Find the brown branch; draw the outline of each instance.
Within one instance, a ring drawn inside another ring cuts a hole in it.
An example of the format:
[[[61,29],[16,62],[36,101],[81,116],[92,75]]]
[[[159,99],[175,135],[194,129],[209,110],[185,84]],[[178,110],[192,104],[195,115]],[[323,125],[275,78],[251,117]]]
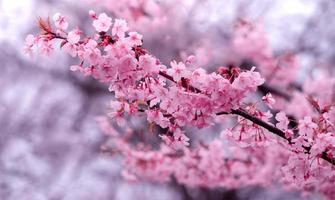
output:
[[[241,116],[246,119],[247,119],[252,122],[264,128],[282,138],[286,140],[291,144],[292,144],[291,139],[285,137],[285,133],[283,131],[268,123],[250,114],[246,111],[242,109],[232,109],[231,112],[231,114],[233,114]],[[217,113],[217,115],[220,115],[220,113]]]

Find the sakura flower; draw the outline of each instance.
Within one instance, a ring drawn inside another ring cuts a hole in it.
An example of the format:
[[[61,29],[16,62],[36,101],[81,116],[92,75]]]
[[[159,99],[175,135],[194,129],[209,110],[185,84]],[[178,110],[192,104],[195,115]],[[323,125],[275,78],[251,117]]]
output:
[[[326,121],[326,122],[332,126],[334,126],[335,124],[335,107],[333,106],[331,107],[330,107],[329,111],[324,113],[323,116],[323,117]]]
[[[64,44],[63,48],[65,52],[69,54],[73,57],[75,57],[77,54],[77,49],[76,45],[73,44],[69,42],[65,43],[67,44]]]
[[[133,78],[131,79],[134,80],[136,79],[136,76],[134,76],[134,73],[133,73],[137,65],[137,60],[131,56],[123,56],[119,61],[117,65],[118,77],[121,79]]]
[[[187,74],[187,73],[184,63],[181,62],[177,63],[176,61],[172,61],[170,64],[171,66],[172,67],[168,69],[167,72],[168,75],[172,76],[175,81],[180,81],[183,76],[184,78]]]
[[[234,81],[232,84],[233,87],[241,90],[252,91],[256,90],[257,86],[262,85],[265,81],[265,79],[261,77],[260,73],[254,71],[255,69],[255,67],[254,67],[249,71],[243,72],[239,74],[239,75]]]
[[[34,45],[35,44],[37,39],[33,35],[29,34],[29,36],[28,34],[25,40],[25,44],[23,49],[24,53],[29,54],[27,55],[32,55],[32,49]]]
[[[69,43],[74,44],[78,43],[80,39],[80,36],[81,32],[78,28],[76,29],[75,29],[69,32],[68,35],[67,39]]]
[[[266,95],[262,97],[262,99],[271,109],[272,107],[275,103],[276,102],[274,98],[273,98],[271,93],[267,93]]]
[[[271,117],[273,116],[271,112],[269,110],[266,112],[257,112],[257,116],[261,119],[266,122],[268,122]]]
[[[153,56],[146,54],[147,55],[140,56],[139,61],[139,67],[145,71],[147,75],[148,72],[149,74],[153,73],[158,74],[159,70],[159,66],[156,65],[156,60]]]
[[[205,75],[207,75],[206,70],[202,69],[203,68],[200,68],[196,69],[191,73],[190,77],[191,81],[191,85],[196,86],[196,87],[201,86],[206,83],[207,76]]]
[[[179,129],[178,129],[173,133],[173,137],[174,139],[171,145],[172,148],[177,149],[184,148],[182,147],[188,146],[190,145],[189,141],[190,139]]]
[[[160,136],[165,143],[170,147],[175,150],[183,149],[185,146],[189,146],[189,141],[190,139],[178,128],[174,131],[173,136],[162,135]]]
[[[284,134],[285,132],[285,138],[287,138],[288,139],[293,137],[294,136],[294,132],[292,130],[286,129],[288,130],[285,130]]]
[[[303,120],[299,120],[299,134],[302,135],[307,136],[309,138],[313,138],[314,129],[316,129],[318,125],[313,122],[311,117],[309,116],[305,116]]]
[[[127,22],[124,20],[120,19],[116,19],[113,26],[112,31],[112,35],[116,35],[121,38],[123,38],[125,34],[125,32],[129,30],[128,25],[127,27]]]
[[[148,122],[154,122],[159,125],[163,128],[167,128],[170,124],[169,120],[165,117],[163,116],[162,112],[158,109],[151,109],[146,111],[147,117]]]
[[[101,53],[99,49],[97,47],[97,42],[94,40],[90,39],[84,47],[84,49],[78,52],[79,56],[86,60],[93,65],[97,63],[98,60],[101,55]]]
[[[150,100],[150,105],[148,106],[152,107],[156,105],[158,102],[159,104],[161,100],[165,98],[166,98],[167,93],[167,89],[163,87],[154,87],[153,90],[153,95],[151,96],[155,97]]]
[[[41,54],[50,55],[51,53],[54,49],[54,48],[51,42],[49,41],[41,41],[40,43],[41,47],[40,45],[40,50]]]
[[[110,104],[111,111],[107,114],[111,117],[117,122],[119,126],[123,126],[125,125],[125,121],[123,117],[124,112],[125,110],[126,104],[118,101],[111,101]]]
[[[281,111],[282,112],[277,113],[275,119],[279,122],[276,125],[277,128],[284,130],[286,130],[288,126],[289,122],[288,118],[287,118],[285,113]]]
[[[312,147],[311,152],[312,154],[316,155],[320,155],[325,150],[327,150],[327,153],[331,155],[334,155],[335,153],[335,134],[333,133],[327,133],[325,134],[321,134],[317,135],[315,142]]]
[[[76,43],[78,43],[80,39],[80,36],[81,32],[78,28],[73,30],[68,33],[67,42],[63,46],[64,51],[68,53],[73,57],[75,57],[77,54],[77,47]]]
[[[129,38],[128,36],[127,40],[129,44],[129,45],[134,46],[138,46],[142,45],[142,39],[144,37],[140,34],[136,32],[129,32]]]
[[[101,13],[97,19],[93,21],[93,25],[96,30],[96,31],[101,32],[107,32],[112,24],[112,18],[108,17],[105,13]]]
[[[68,28],[68,22],[64,19],[66,18],[59,13],[56,13],[53,17],[54,22],[56,27],[57,28],[64,31],[65,30]]]

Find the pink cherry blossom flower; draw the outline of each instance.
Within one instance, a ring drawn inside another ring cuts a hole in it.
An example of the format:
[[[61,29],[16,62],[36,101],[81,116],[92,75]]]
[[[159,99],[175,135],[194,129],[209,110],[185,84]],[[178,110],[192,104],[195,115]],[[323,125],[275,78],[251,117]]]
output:
[[[269,110],[265,112],[260,112],[260,111],[255,113],[255,115],[259,117],[261,119],[266,122],[268,122],[273,115]]]
[[[153,92],[152,96],[154,97],[150,100],[150,105],[148,106],[152,107],[158,103],[160,103],[163,99],[167,98],[167,96],[168,90],[166,88],[158,86],[157,86],[153,88]]]
[[[165,143],[167,145],[172,148],[172,149],[177,150],[185,148],[185,146],[189,146],[189,138],[185,135],[183,131],[182,131],[178,128],[175,130],[174,131],[173,136],[163,135],[160,136]]]
[[[163,115],[161,111],[157,109],[151,109],[146,111],[148,122],[154,122],[159,125],[163,128],[167,128],[170,124],[170,121],[165,117]]]
[[[278,113],[277,112],[275,119],[279,122],[276,125],[277,128],[284,130],[286,130],[288,126],[289,122],[288,118],[287,118],[285,113],[282,111]]]
[[[108,17],[107,14],[103,13],[102,14],[101,13],[97,19],[93,21],[93,25],[97,32],[107,32],[112,24],[112,18]]]
[[[97,63],[101,55],[100,51],[97,47],[97,42],[94,40],[90,39],[84,47],[83,50],[79,51],[78,52],[79,56],[86,60],[93,65]]]
[[[307,136],[309,138],[313,138],[314,132],[317,127],[317,126],[318,125],[313,122],[311,117],[310,116],[306,116],[306,117],[303,118],[305,119],[299,120],[299,124],[298,129],[299,127],[299,134],[302,135]]]
[[[138,46],[142,45],[142,39],[144,37],[140,34],[136,32],[129,32],[128,35],[129,33],[129,37],[127,39],[128,43],[132,46]]]
[[[334,128],[335,122],[335,107],[333,106],[331,107],[330,107],[329,111],[324,113],[323,116],[323,117],[329,125],[333,126]]]
[[[25,40],[25,44],[23,49],[24,53],[28,54],[30,56],[32,55],[33,47],[36,43],[37,42],[37,38],[34,36],[30,34],[28,35],[27,36]]]
[[[68,33],[68,37],[67,39],[69,43],[74,44],[78,43],[80,39],[80,35],[81,33],[80,29],[77,28],[73,30]]]
[[[170,64],[171,66],[172,67],[167,70],[167,74],[173,77],[175,81],[180,81],[182,77],[187,77],[188,74],[185,67],[184,63],[181,62],[177,63],[176,61],[172,61]]]
[[[273,98],[271,93],[267,93],[266,95],[262,97],[262,99],[271,109],[272,107],[275,103],[276,102],[274,98]]]
[[[160,69],[160,68],[156,63],[157,59],[152,56],[148,55],[142,55],[144,56],[140,56],[139,61],[139,68],[140,68],[147,73],[152,74],[150,73],[158,74]]]
[[[235,88],[242,90],[252,91],[256,89],[256,86],[258,86],[264,83],[265,81],[265,79],[261,77],[260,73],[254,71],[255,69],[255,67],[253,67],[250,71],[242,72],[234,81],[232,85]]]
[[[335,134],[333,133],[327,133],[325,134],[321,134],[317,135],[315,142],[312,147],[311,152],[313,155],[318,156],[316,155],[321,155],[324,150],[326,149],[328,154],[331,155],[335,155]]]
[[[190,81],[191,85],[192,85],[196,87],[201,87],[205,84],[208,77],[205,75],[207,74],[206,70],[202,68],[197,68],[199,69],[196,69],[192,72],[190,76],[191,82]]]
[[[123,38],[125,34],[129,29],[127,25],[127,22],[124,20],[120,19],[116,19],[113,26],[112,31],[112,35],[116,35],[121,38]]]
[[[75,57],[77,54],[77,46],[71,43],[67,42],[68,43],[64,44],[63,49],[65,52],[69,54],[73,57]]]
[[[48,55],[52,54],[51,53],[54,49],[53,44],[49,41],[41,41],[40,44],[40,50],[41,54]]]
[[[290,139],[288,138],[293,138],[294,134],[295,133],[291,130],[287,129],[286,131],[285,129],[285,138]]]
[[[184,134],[184,132],[179,129],[178,129],[173,133],[173,137],[174,139],[170,146],[175,149],[180,149],[186,146],[189,146],[190,145],[189,142],[190,139]]]
[[[54,22],[56,27],[57,28],[64,31],[65,30],[68,28],[68,22],[64,19],[66,18],[59,13],[56,13],[53,17]]]
[[[123,117],[125,109],[125,108],[127,104],[119,102],[120,101],[111,101],[110,104],[111,111],[107,114],[116,121],[119,126],[123,126],[125,125],[125,121]]]

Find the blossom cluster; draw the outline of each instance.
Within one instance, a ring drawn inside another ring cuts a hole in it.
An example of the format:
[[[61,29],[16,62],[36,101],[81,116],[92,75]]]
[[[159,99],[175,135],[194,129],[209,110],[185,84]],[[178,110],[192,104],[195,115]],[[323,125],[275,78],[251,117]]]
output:
[[[90,76],[108,85],[115,98],[110,104],[109,117],[117,122],[119,126],[125,126],[125,116],[144,115],[149,125],[155,124],[160,127],[160,137],[163,142],[157,150],[147,144],[133,145],[128,140],[129,135],[121,135],[104,119],[101,126],[113,137],[115,147],[124,157],[125,169],[122,174],[131,181],[141,178],[160,181],[169,181],[172,175],[180,182],[191,186],[226,187],[237,187],[254,184],[267,185],[275,181],[285,182],[288,187],[321,192],[330,198],[335,197],[335,190],[331,186],[335,178],[334,166],[335,142],[334,135],[335,107],[330,105],[331,100],[320,102],[310,97],[307,104],[312,106],[317,112],[311,116],[304,115],[296,119],[296,125],[291,125],[292,121],[283,110],[275,114],[269,110],[263,111],[258,107],[262,102],[270,108],[278,108],[276,99],[269,92],[258,102],[246,103],[249,96],[256,95],[257,88],[272,77],[269,71],[283,71],[273,76],[269,83],[276,85],[280,80],[288,85],[292,78],[284,76],[284,65],[296,65],[292,56],[273,58],[260,28],[250,28],[250,24],[245,22],[239,28],[235,41],[236,45],[244,46],[254,39],[262,42],[259,50],[243,48],[243,52],[262,65],[258,68],[253,67],[249,70],[220,67],[217,71],[209,73],[203,68],[191,66],[193,55],[183,62],[172,61],[168,67],[143,47],[143,35],[130,31],[126,21],[121,19],[113,19],[104,13],[98,15],[93,11],[89,11],[96,33],[92,36],[85,36],[78,27],[67,32],[68,23],[63,15],[57,14],[53,17],[54,23],[40,19],[39,23],[42,33],[36,36],[27,35],[25,51],[30,54],[36,46],[41,53],[48,54],[54,49],[54,40],[60,40],[62,49],[70,55],[79,59],[79,64],[71,66],[71,70]],[[234,126],[223,130],[220,137],[207,144],[200,144],[193,148],[188,148],[192,142],[186,133],[188,127],[206,128],[220,121],[220,115],[238,115]],[[224,146],[224,141],[229,141],[228,147]],[[309,87],[311,94],[317,92]],[[272,179],[267,179],[271,174],[275,174]],[[273,117],[278,122],[273,124]]]
[[[238,109],[244,97],[258,88],[265,80],[253,69],[239,73],[236,77],[225,77],[216,72],[208,73],[202,68],[193,69],[187,68],[186,63],[172,61],[169,67],[161,64],[159,60],[142,48],[142,35],[136,32],[126,32],[128,28],[125,21],[116,19],[112,27],[112,19],[103,13],[98,16],[94,13],[90,13],[93,19],[93,26],[98,33],[92,37],[87,37],[80,40],[81,31],[77,28],[67,33],[64,29],[68,27],[58,25],[64,22],[64,17],[60,17],[58,14],[54,17],[57,30],[53,32],[51,27],[46,22],[45,33],[36,37],[29,35],[26,49],[32,49],[31,41],[38,45],[43,53],[47,49],[52,49],[51,40],[61,38],[63,50],[73,56],[78,56],[81,64],[72,66],[71,71],[80,71],[86,75],[90,75],[102,82],[109,84],[109,91],[114,92],[117,100],[121,105],[115,103],[113,108],[117,114],[112,116],[119,116],[128,110],[125,106],[131,107],[132,113],[144,110],[150,123],[154,122],[163,128],[167,128],[167,133],[161,137],[176,147],[180,145],[173,143],[182,143],[187,144],[188,139],[181,129],[187,125],[203,128],[212,124],[217,112],[228,112],[232,109]],[[111,29],[111,33],[107,32]]]

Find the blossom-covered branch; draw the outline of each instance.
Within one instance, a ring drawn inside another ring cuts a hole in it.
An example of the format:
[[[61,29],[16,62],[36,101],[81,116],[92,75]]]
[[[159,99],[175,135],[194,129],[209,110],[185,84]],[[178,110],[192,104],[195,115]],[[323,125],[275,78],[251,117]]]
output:
[[[316,189],[330,196],[335,193],[327,184],[335,178],[334,169],[335,142],[334,138],[335,108],[331,106],[321,108],[318,104],[320,112],[315,116],[306,116],[299,120],[298,127],[288,128],[289,120],[283,110],[275,115],[276,125],[270,122],[273,114],[269,111],[261,111],[259,104],[266,105],[271,108],[276,101],[269,92],[257,102],[250,102],[249,96],[257,96],[257,88],[272,76],[262,68],[259,73],[254,67],[246,71],[236,67],[231,68],[219,67],[216,72],[209,73],[204,69],[194,65],[192,55],[184,62],[172,61],[169,67],[163,64],[142,46],[143,36],[136,32],[130,32],[125,20],[119,19],[112,20],[106,13],[98,15],[90,10],[94,28],[97,33],[92,36],[85,36],[79,27],[67,32],[68,24],[64,16],[57,14],[53,17],[55,29],[49,20],[40,19],[39,23],[42,33],[36,36],[27,35],[25,51],[30,54],[36,45],[41,53],[49,54],[54,48],[54,39],[60,40],[60,47],[72,56],[80,58],[79,64],[71,66],[70,70],[81,72],[109,85],[109,91],[114,93],[115,99],[111,101],[109,116],[120,126],[125,126],[125,116],[144,115],[148,122],[160,126],[162,131],[160,136],[164,142],[158,150],[142,147],[132,147],[127,137],[117,133],[103,121],[103,125],[113,137],[117,148],[125,157],[125,164],[128,168],[122,174],[129,179],[135,179],[139,177],[163,181],[168,181],[172,175],[180,182],[190,185],[215,186],[230,186],[254,184],[264,184],[271,180],[261,180],[254,172],[259,166],[268,165],[263,175],[278,167],[277,173],[282,172],[284,176],[279,175],[281,180],[297,187],[302,182],[314,186],[310,190]],[[236,124],[222,131],[220,139],[216,139],[208,144],[201,143],[194,148],[188,148],[190,140],[186,133],[188,127],[204,128],[209,127],[218,122],[222,122],[220,116],[224,114],[233,114],[239,117],[225,120]],[[224,151],[221,139],[234,143],[229,149],[231,156]],[[179,166],[179,170],[170,168],[172,163]],[[185,171],[190,165],[193,169],[192,174]],[[243,172],[233,168],[234,165],[242,167]],[[211,165],[214,170],[204,170]],[[201,166],[196,166],[197,162],[203,162]],[[286,62],[290,61],[291,57],[286,57]],[[216,155],[220,160],[213,166],[217,160]],[[242,39],[236,42],[243,43]],[[260,60],[265,57],[256,57]],[[219,171],[224,168],[228,171]],[[323,175],[316,173],[322,171]],[[261,74],[265,74],[266,80]],[[272,158],[274,151],[276,156]]]

